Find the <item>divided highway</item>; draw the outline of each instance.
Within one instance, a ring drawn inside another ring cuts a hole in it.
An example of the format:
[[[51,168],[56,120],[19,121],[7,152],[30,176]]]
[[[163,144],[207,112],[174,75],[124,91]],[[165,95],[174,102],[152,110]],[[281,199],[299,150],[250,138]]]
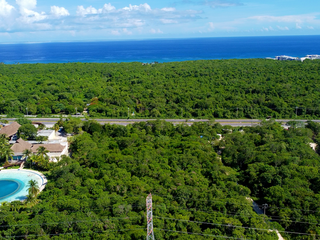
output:
[[[253,126],[259,124],[261,120],[257,119],[216,119],[215,122],[217,122],[221,124],[222,125],[230,125],[234,127],[239,126]],[[136,122],[144,122],[152,120],[157,120],[155,119],[91,119],[97,121],[101,123],[102,124],[115,124],[122,125],[126,126],[126,125],[135,123]],[[182,119],[162,119],[164,120],[171,123],[176,124],[187,123],[185,124],[191,125],[195,122],[205,122],[210,120],[204,119],[194,119],[190,120]],[[48,125],[54,124],[60,119],[58,118],[27,118],[34,122],[39,122]],[[293,121],[293,119],[278,119],[275,121],[282,123],[283,125],[287,122],[289,121]],[[2,118],[7,120],[10,122],[15,121],[15,118]],[[311,120],[315,122],[320,122],[320,120]],[[300,121],[306,122],[308,120],[297,120]],[[81,118],[82,121],[86,120],[83,118]]]

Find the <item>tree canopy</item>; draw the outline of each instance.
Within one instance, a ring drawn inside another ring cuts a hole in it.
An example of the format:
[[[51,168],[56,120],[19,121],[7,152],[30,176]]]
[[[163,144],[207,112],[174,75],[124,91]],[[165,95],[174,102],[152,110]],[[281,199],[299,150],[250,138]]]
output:
[[[215,60],[178,62],[149,65],[138,63],[81,63],[0,65],[0,114],[17,115],[25,114],[28,107],[28,114],[45,115],[50,114],[74,114],[88,108],[90,116],[96,117],[125,118],[129,117],[142,118],[263,118],[270,116],[276,118],[315,118],[320,116],[319,99],[319,93],[320,83],[319,78],[320,65],[318,60],[301,62],[295,61],[278,61],[259,59],[248,59],[234,60]]]
[[[0,236],[10,238],[27,235],[27,238],[50,237],[54,239],[79,238],[112,239],[141,239],[146,237],[146,197],[152,192],[155,234],[157,239],[215,239],[221,237],[256,239],[278,239],[276,233],[268,230],[278,229],[285,239],[314,239],[320,236],[319,219],[319,200],[320,182],[319,177],[320,157],[308,144],[317,140],[319,125],[309,124],[304,128],[292,127],[287,130],[272,120],[263,122],[257,127],[236,128],[224,126],[214,122],[195,123],[191,126],[184,124],[176,125],[160,120],[136,123],[128,126],[108,125],[100,125],[94,121],[85,121],[79,128],[79,132],[70,139],[71,157],[63,157],[58,163],[46,166],[51,170],[47,173],[48,183],[36,202],[28,204],[13,202],[2,206],[0,218]],[[252,198],[260,206],[268,204],[265,216],[255,212],[252,206]],[[201,235],[186,234],[187,232]]]

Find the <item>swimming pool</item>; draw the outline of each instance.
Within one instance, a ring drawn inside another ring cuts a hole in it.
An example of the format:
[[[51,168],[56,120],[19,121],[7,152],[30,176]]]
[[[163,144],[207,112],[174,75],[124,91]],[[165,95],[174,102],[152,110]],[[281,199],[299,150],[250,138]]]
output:
[[[5,201],[9,202],[18,200],[21,201],[26,199],[28,194],[28,182],[31,180],[35,180],[38,184],[40,191],[43,189],[47,181],[44,175],[39,172],[28,170],[21,170],[16,169],[12,170],[0,170],[0,203]]]

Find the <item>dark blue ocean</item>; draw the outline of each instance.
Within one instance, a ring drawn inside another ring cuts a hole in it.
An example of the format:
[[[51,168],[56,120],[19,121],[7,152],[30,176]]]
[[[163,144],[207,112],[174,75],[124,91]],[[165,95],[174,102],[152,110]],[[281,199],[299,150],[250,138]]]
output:
[[[162,62],[166,62],[207,59],[235,59],[274,57],[278,55],[288,55],[298,57],[302,57],[308,54],[320,54],[320,36],[278,36],[276,37],[239,37],[217,38],[176,39],[116,41],[94,42],[41,43],[27,44],[0,44],[0,61],[7,64],[20,63],[54,63],[77,62],[151,62],[155,61]]]

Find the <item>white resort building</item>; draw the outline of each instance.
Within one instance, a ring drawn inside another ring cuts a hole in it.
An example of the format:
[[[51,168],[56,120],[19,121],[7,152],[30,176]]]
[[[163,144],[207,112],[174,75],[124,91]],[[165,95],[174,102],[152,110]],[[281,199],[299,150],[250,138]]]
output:
[[[54,130],[40,130],[40,132],[39,130],[37,134],[38,138],[40,136],[47,137],[49,141],[52,140],[54,140],[56,136],[56,134]]]
[[[11,149],[12,149],[14,153],[13,157],[12,157],[14,161],[17,161],[24,160],[25,156],[23,156],[23,152],[28,149],[29,151],[30,149],[33,154],[37,154],[38,150],[39,147],[43,147],[48,151],[47,155],[48,155],[50,161],[56,162],[59,159],[64,155],[68,155],[68,144],[66,143],[62,143],[64,144],[59,143],[37,144],[31,143],[20,138],[16,142],[16,143],[12,145]]]
[[[307,59],[312,60],[320,60],[320,55],[312,54],[314,55],[306,55],[306,56],[301,58],[297,57],[293,57],[285,55],[276,56],[275,58],[266,58],[269,59],[283,61],[300,61],[302,62]]]
[[[18,161],[25,160],[25,156],[23,156],[23,152],[27,149],[31,151],[33,154],[37,154],[39,147],[44,147],[48,151],[47,155],[48,155],[50,161],[56,162],[64,155],[68,156],[68,144],[67,137],[63,136],[60,133],[57,137],[57,133],[53,130],[41,130],[37,132],[37,137],[41,136],[46,137],[46,141],[26,141],[21,138],[17,139],[17,133],[21,125],[16,122],[14,122],[0,129],[0,135],[3,134],[9,139],[9,143],[12,145],[11,148],[13,151],[12,161]]]

